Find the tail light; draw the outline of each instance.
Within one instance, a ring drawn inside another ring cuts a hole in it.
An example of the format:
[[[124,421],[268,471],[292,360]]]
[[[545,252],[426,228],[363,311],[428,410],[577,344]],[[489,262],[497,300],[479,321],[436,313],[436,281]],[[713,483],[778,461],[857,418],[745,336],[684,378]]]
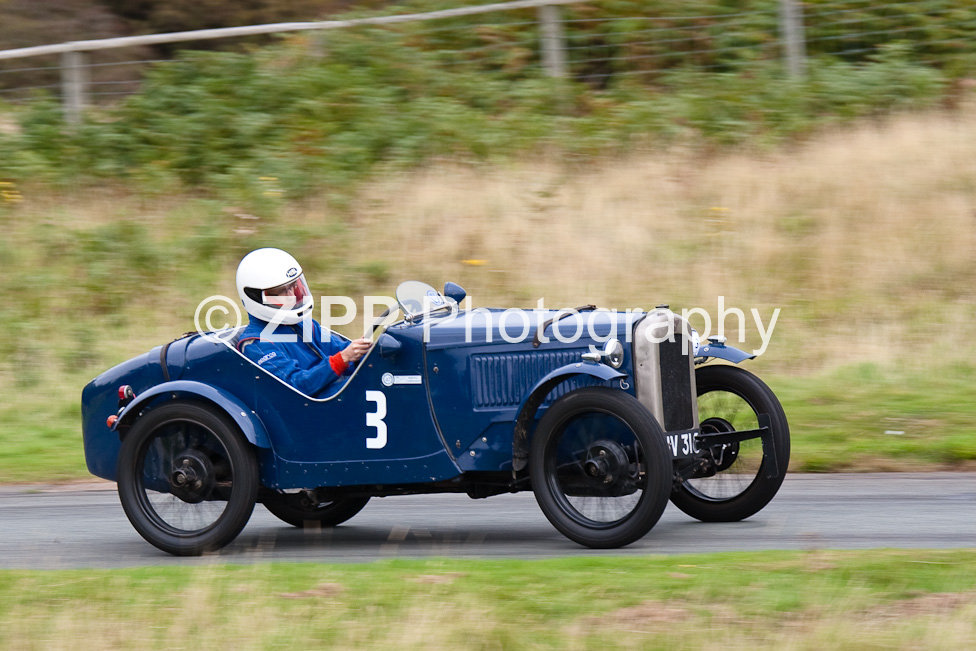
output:
[[[106,420],[106,424],[110,429],[114,429],[122,412],[132,401],[137,396],[130,385],[120,385],[118,388],[118,406],[117,413],[109,416]]]

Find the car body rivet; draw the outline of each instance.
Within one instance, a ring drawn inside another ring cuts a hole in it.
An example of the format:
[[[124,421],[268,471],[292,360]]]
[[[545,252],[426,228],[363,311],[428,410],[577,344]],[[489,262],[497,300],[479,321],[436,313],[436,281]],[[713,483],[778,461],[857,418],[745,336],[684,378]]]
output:
[[[470,454],[470,456],[474,457],[476,455],[475,451],[471,450],[469,454]]]

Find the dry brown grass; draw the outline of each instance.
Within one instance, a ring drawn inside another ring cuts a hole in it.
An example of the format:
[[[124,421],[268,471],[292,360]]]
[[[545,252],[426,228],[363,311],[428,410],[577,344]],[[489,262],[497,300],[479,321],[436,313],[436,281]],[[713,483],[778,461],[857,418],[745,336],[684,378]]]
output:
[[[930,364],[932,354],[945,357],[947,339],[972,354],[976,333],[973,316],[976,273],[976,104],[951,111],[899,116],[821,134],[801,144],[775,149],[714,152],[685,147],[664,151],[637,151],[626,157],[583,165],[543,158],[506,166],[472,165],[444,162],[410,174],[387,174],[369,183],[347,216],[318,199],[283,206],[279,218],[260,218],[232,205],[206,207],[182,196],[135,197],[119,186],[86,191],[76,196],[52,196],[28,189],[6,236],[13,247],[36,248],[34,224],[40,222],[71,231],[109,222],[135,219],[160,233],[193,226],[194,220],[213,219],[236,240],[273,245],[283,223],[327,234],[339,219],[349,225],[348,236],[338,243],[343,263],[354,269],[380,262],[389,268],[388,280],[366,281],[311,275],[312,290],[322,296],[348,285],[369,293],[390,294],[399,280],[418,277],[435,285],[451,278],[468,288],[475,306],[535,306],[539,298],[552,308],[592,303],[622,309],[668,303],[675,309],[701,307],[718,318],[717,297],[747,312],[745,349],[758,349],[761,340],[748,310],[756,307],[767,326],[774,308],[782,308],[771,345],[759,365],[769,370],[813,371],[862,360],[902,361],[911,356]],[[126,352],[132,354],[190,326],[199,295],[167,290],[150,298],[167,309],[130,311],[124,318],[133,325]],[[234,257],[228,253],[225,267],[208,292],[234,295]],[[309,247],[302,257],[314,269],[316,248]],[[735,335],[736,319],[728,317],[725,324]]]
[[[774,307],[784,308],[769,356],[773,363],[797,363],[788,346],[809,338],[815,351],[801,356],[806,368],[880,357],[891,359],[897,347],[919,345],[947,327],[957,336],[971,336],[976,258],[976,108],[954,112],[902,116],[821,135],[804,144],[774,151],[746,151],[709,156],[689,149],[640,154],[581,168],[536,160],[505,168],[468,167],[445,164],[414,174],[384,179],[372,185],[356,211],[357,241],[351,252],[355,258],[392,260],[395,278],[418,276],[433,282],[452,277],[468,287],[477,305],[532,305],[543,296],[549,306],[592,302],[621,309],[670,301],[672,307],[702,306],[717,317],[717,295],[725,295],[727,306],[756,307],[766,320]],[[759,344],[754,326],[750,328],[749,345]],[[463,262],[483,259],[479,267]]]

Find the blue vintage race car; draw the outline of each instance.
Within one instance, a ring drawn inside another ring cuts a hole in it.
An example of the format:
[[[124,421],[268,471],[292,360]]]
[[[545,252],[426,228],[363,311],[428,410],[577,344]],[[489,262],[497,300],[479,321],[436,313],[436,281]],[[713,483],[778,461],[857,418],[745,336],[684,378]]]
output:
[[[508,309],[458,310],[465,290],[450,282],[442,292],[412,280],[397,289],[398,309],[374,333],[374,346],[335,394],[321,400],[305,395],[253,363],[235,348],[239,330],[187,335],[105,371],[83,389],[82,412],[86,461],[93,475],[116,481],[124,511],[136,530],[150,543],[171,554],[193,555],[225,546],[241,532],[258,501],[282,521],[295,526],[335,526],[357,514],[371,497],[444,492],[463,492],[474,498],[532,489],[544,514],[566,537],[591,548],[613,548],[634,542],[654,527],[669,499],[685,513],[704,521],[735,521],[754,515],[770,501],[785,478],[790,446],[787,420],[777,398],[759,378],[732,364],[702,364],[715,358],[736,364],[752,356],[714,339],[701,343],[686,321],[663,306],[648,312],[613,312],[588,306],[562,311],[528,310],[517,320]]]

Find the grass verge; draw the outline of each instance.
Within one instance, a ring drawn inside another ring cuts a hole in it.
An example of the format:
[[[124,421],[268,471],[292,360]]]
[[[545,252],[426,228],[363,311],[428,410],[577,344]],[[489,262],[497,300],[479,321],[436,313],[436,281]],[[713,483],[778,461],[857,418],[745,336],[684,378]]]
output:
[[[7,648],[170,648],[183,646],[249,649],[280,648],[403,648],[513,649],[658,648],[688,649],[793,648],[967,648],[976,643],[976,550],[928,551],[897,551],[741,553],[647,558],[581,558],[534,561],[393,561],[362,565],[287,564],[154,568],[88,571],[0,571],[0,646]]]
[[[976,464],[976,415],[972,407],[972,382],[976,369],[968,363],[943,366],[932,365],[915,370],[865,363],[841,367],[833,371],[805,377],[778,376],[766,378],[783,403],[791,425],[792,444],[791,471],[817,472],[864,471],[912,471],[959,470],[971,468]]]

